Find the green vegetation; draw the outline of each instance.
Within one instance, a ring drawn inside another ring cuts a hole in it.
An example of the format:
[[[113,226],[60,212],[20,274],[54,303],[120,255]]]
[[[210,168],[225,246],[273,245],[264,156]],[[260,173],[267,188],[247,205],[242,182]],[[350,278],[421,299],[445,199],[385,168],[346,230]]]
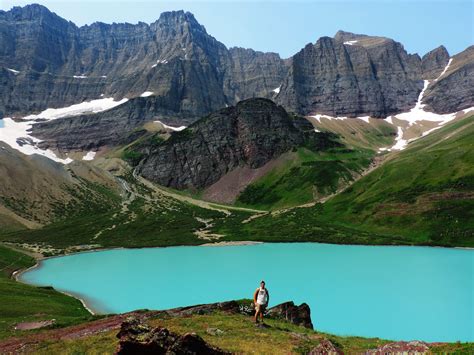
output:
[[[163,315],[155,316],[147,319],[147,323],[155,327],[161,326],[179,334],[195,332],[210,344],[234,353],[279,354],[306,354],[323,340],[328,339],[339,349],[348,354],[361,354],[370,349],[374,349],[385,344],[390,341],[375,338],[345,337],[322,333],[288,323],[282,320],[266,319],[267,328],[257,328],[248,316],[215,312],[215,313],[182,317],[171,317]],[[44,340],[35,346],[34,351],[38,354],[49,354],[56,353],[73,354],[92,353],[111,354],[117,349],[118,341],[115,330],[76,339],[64,340]],[[474,352],[474,343],[451,343],[447,344],[432,345],[431,350],[435,353],[465,354]],[[211,335],[206,330],[210,328],[216,328],[224,332],[220,335]]]
[[[271,240],[283,240],[320,241],[334,243],[395,244],[437,245],[474,247],[474,154],[472,154],[472,138],[474,134],[474,116],[461,121],[453,123],[410,145],[407,149],[392,157],[382,165],[324,204],[319,204],[310,208],[299,208],[283,213],[257,218],[234,233],[260,236],[262,232]]]
[[[353,150],[345,148],[334,148],[317,153],[301,147],[290,161],[277,167],[261,178],[248,186],[238,197],[237,204],[262,209],[278,209],[307,203],[335,193],[338,189],[352,181],[355,175],[359,174],[368,167],[374,154],[371,150]]]
[[[81,302],[73,298],[60,293],[49,287],[44,288],[31,286],[17,282],[10,278],[12,273],[17,270],[27,268],[32,266],[36,263],[34,258],[0,245],[0,339],[19,334],[14,329],[15,325],[21,322],[25,322],[42,321],[55,319],[54,327],[59,327],[86,321],[93,319],[93,316],[82,306]]]
[[[414,244],[433,244],[451,246],[474,246],[474,158],[472,140],[474,133],[474,116],[447,126],[412,144],[405,150],[359,181],[324,205],[322,213],[326,221],[337,219],[337,223],[354,226],[363,230],[381,233],[403,235]]]

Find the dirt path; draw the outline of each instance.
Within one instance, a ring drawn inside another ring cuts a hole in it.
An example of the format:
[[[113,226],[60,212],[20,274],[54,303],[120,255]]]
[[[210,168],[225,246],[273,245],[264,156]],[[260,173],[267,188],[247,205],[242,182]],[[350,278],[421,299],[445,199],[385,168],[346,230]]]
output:
[[[218,211],[230,215],[232,210],[237,211],[241,211],[255,213],[265,213],[268,211],[254,209],[222,205],[201,200],[196,199],[189,196],[182,195],[163,188],[145,179],[137,174],[136,170],[133,170],[133,177],[139,182],[149,188],[157,192],[180,201],[189,203],[202,208]]]

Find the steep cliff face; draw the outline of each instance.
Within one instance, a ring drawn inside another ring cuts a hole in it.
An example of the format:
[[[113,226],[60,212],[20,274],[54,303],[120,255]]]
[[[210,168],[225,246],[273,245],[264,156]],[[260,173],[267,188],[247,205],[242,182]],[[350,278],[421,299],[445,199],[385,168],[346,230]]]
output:
[[[49,107],[61,107],[104,96],[118,99],[136,97],[148,91],[149,107],[153,107],[154,115],[165,121],[175,119],[191,121],[216,110],[248,98],[259,97],[271,98],[289,110],[302,114],[320,113],[335,116],[355,116],[366,115],[382,117],[409,110],[415,103],[425,79],[434,80],[448,63],[449,55],[444,47],[437,48],[420,59],[418,55],[408,54],[400,43],[387,38],[361,35],[340,31],[333,38],[323,37],[314,44],[309,44],[288,60],[281,59],[278,54],[257,52],[251,49],[233,48],[229,49],[206,32],[191,13],[182,11],[165,12],[152,24],[111,24],[97,23],[80,27],[63,19],[39,4],[0,11],[0,116],[14,116],[39,111]],[[449,104],[439,104],[442,95],[460,91],[450,85],[470,83],[472,56],[464,55],[463,69],[457,72],[458,79],[437,82],[437,93],[429,105],[435,111],[458,110],[471,101],[469,87],[463,88],[462,99],[448,98]]]
[[[452,57],[448,67],[447,65],[437,80],[432,81],[426,92],[423,102],[427,105],[427,109],[439,113],[447,113],[454,112],[474,106],[474,46],[470,46],[464,51]]]
[[[421,76],[421,59],[416,55],[408,55],[401,44],[387,38],[359,35],[339,31],[334,38],[322,37],[314,44],[309,44],[293,57],[288,74],[275,101],[290,109],[303,114],[320,113],[332,116],[357,116],[368,115],[376,117],[384,117],[392,113],[403,111],[413,106],[422,87]]]
[[[258,52],[251,49],[238,48],[234,47],[229,50],[229,55],[224,76],[224,90],[227,97],[231,97],[238,101],[248,98],[259,97],[273,96],[278,89],[287,73],[288,69],[287,61],[282,60],[277,53],[268,53]]]
[[[60,107],[105,95],[117,98],[138,96],[147,90],[160,97],[160,105],[155,108],[157,114],[170,114],[176,116],[198,117],[247,97],[264,96],[284,75],[283,62],[278,55],[242,50],[229,51],[224,45],[209,35],[190,13],[181,11],[163,13],[158,20],[150,25],[141,22],[136,25],[95,23],[80,28],[52,13],[41,5],[29,5],[22,8],[16,7],[7,12],[0,12],[0,83],[4,89],[0,97],[0,111],[11,114],[41,110],[48,107]]]
[[[250,99],[239,103],[235,107],[231,107],[220,110],[198,121],[183,131],[174,133],[169,140],[157,146],[143,149],[146,156],[140,163],[137,169],[139,173],[145,177],[162,185],[180,189],[187,188],[201,188],[209,186],[227,173],[238,167],[244,165],[253,168],[258,168],[274,158],[296,147],[305,145],[314,149],[323,149],[337,144],[329,139],[326,134],[317,134],[310,123],[302,118],[291,116],[281,107],[266,99]]]

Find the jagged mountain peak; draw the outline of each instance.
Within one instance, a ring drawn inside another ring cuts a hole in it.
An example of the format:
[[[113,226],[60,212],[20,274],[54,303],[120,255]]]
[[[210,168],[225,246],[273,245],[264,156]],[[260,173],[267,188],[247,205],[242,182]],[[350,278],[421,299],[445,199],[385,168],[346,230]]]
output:
[[[0,15],[4,16],[8,19],[16,21],[22,20],[35,21],[49,20],[60,21],[66,23],[73,23],[66,20],[59,16],[55,13],[50,11],[47,7],[36,3],[23,6],[16,6],[12,7],[9,11],[0,11]]]
[[[152,24],[152,28],[166,28],[164,27],[175,28],[185,26],[189,26],[191,29],[201,31],[207,34],[205,27],[198,22],[192,13],[182,10],[174,11],[163,12],[160,16],[158,20]]]
[[[444,45],[441,45],[436,48],[432,50],[425,54],[422,58],[423,59],[427,58],[431,56],[440,56],[449,58],[450,56],[448,51]]]

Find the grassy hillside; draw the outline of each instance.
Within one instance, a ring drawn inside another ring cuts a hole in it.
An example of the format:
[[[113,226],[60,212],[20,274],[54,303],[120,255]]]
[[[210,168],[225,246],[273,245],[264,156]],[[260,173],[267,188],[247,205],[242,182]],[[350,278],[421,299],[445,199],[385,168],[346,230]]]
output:
[[[326,241],[332,243],[395,244],[412,244],[474,247],[474,140],[474,116],[452,123],[413,143],[404,151],[394,154],[382,165],[324,204],[319,204],[311,208],[297,208],[285,213],[263,216],[245,225],[234,233],[242,235],[257,235],[264,234],[267,238],[275,241],[294,240]]]
[[[147,319],[147,323],[155,327],[161,326],[179,334],[191,332],[197,333],[207,342],[224,350],[240,354],[306,354],[323,340],[329,340],[340,350],[347,354],[364,354],[367,350],[376,348],[389,342],[389,341],[376,338],[345,337],[322,333],[291,324],[282,320],[266,319],[267,328],[256,328],[250,317],[244,315],[216,312],[209,314],[171,317],[163,315],[153,316]],[[104,354],[113,354],[118,346],[117,329],[66,340],[49,339],[46,335],[43,340],[27,348],[37,354],[50,354],[54,353],[71,354],[97,353]],[[439,344],[430,344],[430,350],[434,353],[465,354],[474,352],[474,343],[441,343]],[[219,335],[212,335],[207,330],[211,328],[218,329],[224,332]]]
[[[372,119],[369,123],[358,119],[336,120],[323,119],[319,121],[312,119],[312,123],[322,132],[331,132],[343,146],[323,151],[312,151],[301,147],[288,163],[279,165],[262,177],[252,183],[238,196],[236,204],[244,206],[273,210],[300,205],[326,198],[349,184],[365,170],[369,167],[379,148],[392,145],[397,132],[392,125],[383,120]]]
[[[474,246],[474,115],[458,122],[453,123],[413,143],[406,149],[324,205],[323,214],[326,220],[337,218],[338,223],[356,226],[368,231],[375,231],[381,233],[395,233],[405,236],[416,243],[430,243],[448,245],[459,245]]]
[[[39,288],[20,283],[13,280],[10,277],[13,271],[33,266],[37,262],[31,257],[0,245],[0,339],[10,336],[19,334],[13,329],[17,323],[24,322],[41,321],[55,319],[55,326],[64,326],[93,319],[90,313],[82,306],[81,302],[73,298],[60,293],[51,288]]]
[[[296,153],[294,158],[286,164],[276,167],[264,176],[248,186],[239,196],[237,200],[237,205],[248,206],[261,209],[278,209],[303,204],[320,199],[336,192],[340,187],[348,184],[369,165],[374,154],[371,150],[355,150],[344,148],[334,148],[327,151],[315,152],[301,147]]]

